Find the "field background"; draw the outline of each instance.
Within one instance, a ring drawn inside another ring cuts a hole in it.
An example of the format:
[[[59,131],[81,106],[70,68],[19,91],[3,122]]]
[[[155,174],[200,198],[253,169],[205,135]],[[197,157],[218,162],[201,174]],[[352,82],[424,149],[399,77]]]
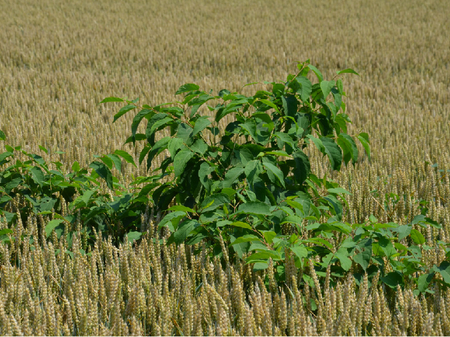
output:
[[[0,129],[7,134],[7,143],[64,163],[67,171],[75,160],[85,167],[98,155],[122,149],[138,154],[140,149],[122,145],[129,135],[133,113],[112,124],[113,116],[120,108],[120,104],[97,105],[104,98],[110,96],[140,98],[142,104],[154,105],[175,100],[174,92],[184,83],[194,82],[204,90],[213,89],[215,93],[224,88],[237,91],[246,83],[257,81],[281,81],[296,70],[296,62],[308,59],[330,80],[337,70],[353,67],[361,76],[344,76],[347,112],[354,123],[348,133],[368,132],[372,148],[372,158],[362,155],[356,167],[344,167],[340,173],[331,173],[319,154],[312,159],[312,171],[330,175],[350,191],[345,221],[360,223],[373,214],[381,221],[394,221],[404,225],[420,212],[418,201],[426,200],[430,217],[442,224],[442,229],[418,227],[433,248],[437,239],[450,242],[450,37],[450,2],[446,0],[337,1],[171,0],[164,1],[120,0],[74,1],[51,0],[2,0],[0,6]],[[368,292],[367,279],[357,294],[351,277],[324,293],[324,299],[336,299],[314,323],[304,316],[301,296],[289,305],[290,314],[286,315],[286,293],[268,294],[260,278],[249,291],[251,307],[244,303],[240,277],[251,270],[241,265],[233,266],[231,276],[225,274],[218,262],[204,266],[204,255],[187,262],[181,250],[156,246],[144,240],[135,253],[126,244],[118,249],[107,243],[93,253],[93,258],[82,257],[72,260],[60,254],[55,258],[52,243],[32,253],[24,249],[21,268],[3,265],[0,298],[0,332],[30,335],[74,335],[146,334],[171,335],[179,332],[176,319],[185,333],[271,335],[287,331],[292,335],[357,333],[362,319],[373,324],[376,334],[450,334],[450,290],[419,300],[407,289],[386,295],[384,289],[375,287]],[[442,249],[423,251],[423,261],[428,267],[446,258]],[[193,296],[196,278],[207,277],[212,280],[200,297]],[[145,168],[127,165],[123,178],[126,183],[134,176],[146,174]],[[227,330],[235,314],[240,315],[231,330]],[[202,330],[203,314],[211,320]],[[38,145],[49,148],[50,155],[43,154]],[[267,316],[277,317],[276,330]],[[384,298],[395,298],[395,309]],[[97,276],[97,265],[106,271]],[[176,284],[170,291],[167,279]],[[150,271],[156,267],[156,282]],[[189,263],[194,267],[192,273],[186,268]],[[305,299],[311,296],[306,286]],[[165,258],[159,262],[162,248]]]
[[[356,173],[351,167],[334,177],[354,192],[352,221],[363,221],[370,212],[386,219],[400,221],[414,208],[411,198],[428,200],[435,205],[436,213],[444,219],[449,216],[444,207],[450,195],[446,170],[450,168],[449,144],[450,30],[450,3],[446,1],[381,1],[375,2],[348,0],[338,2],[318,1],[178,1],[87,1],[25,0],[6,0],[0,13],[0,129],[6,133],[8,143],[21,146],[34,153],[42,153],[37,145],[48,147],[51,152],[64,151],[64,155],[52,155],[45,159],[60,160],[69,168],[75,160],[87,166],[96,154],[106,154],[118,149],[134,150],[123,145],[130,132],[132,113],[112,125],[112,118],[121,106],[96,104],[108,96],[140,98],[142,104],[157,104],[175,100],[174,93],[180,85],[190,82],[198,83],[202,89],[217,92],[221,89],[239,90],[246,82],[284,80],[287,74],[296,71],[296,62],[309,59],[330,79],[336,71],[351,67],[362,76],[348,76],[343,80],[347,95],[347,111],[354,124],[350,132],[365,131],[369,133],[372,147],[372,161],[361,160]],[[387,192],[405,196],[394,214],[385,214],[373,198],[383,205]],[[137,170],[128,164],[124,176],[145,174],[144,166]],[[328,171],[318,156],[314,166],[321,172]],[[438,165],[432,169],[426,162]]]

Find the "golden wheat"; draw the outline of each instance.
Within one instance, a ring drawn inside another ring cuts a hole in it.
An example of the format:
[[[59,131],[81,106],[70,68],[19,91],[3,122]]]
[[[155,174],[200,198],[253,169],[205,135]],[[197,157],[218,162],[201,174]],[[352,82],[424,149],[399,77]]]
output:
[[[331,177],[353,193],[347,199],[349,207],[344,220],[355,223],[363,222],[372,214],[384,222],[409,223],[419,212],[418,200],[428,201],[429,216],[442,224],[442,229],[416,227],[429,242],[450,240],[449,182],[450,42],[446,34],[450,30],[449,1],[389,1],[373,2],[344,0],[340,2],[286,0],[282,4],[264,0],[256,7],[253,1],[212,2],[203,0],[151,2],[103,0],[89,3],[80,0],[64,3],[54,0],[4,0],[3,4],[8,10],[0,11],[0,129],[6,132],[8,143],[38,154],[40,144],[51,149],[45,160],[60,160],[68,171],[74,160],[85,166],[92,161],[94,154],[104,154],[123,148],[138,157],[139,149],[121,145],[129,134],[132,114],[111,125],[117,105],[96,105],[106,96],[139,97],[143,103],[156,104],[175,100],[174,93],[181,84],[193,81],[206,90],[227,88],[248,93],[251,88],[241,89],[244,84],[255,81],[280,80],[295,69],[296,62],[309,58],[329,79],[338,69],[355,68],[362,76],[345,78],[347,111],[354,123],[349,132],[363,130],[369,132],[372,148],[372,159],[363,156],[356,167],[349,166],[338,173],[332,172],[316,151],[311,151],[313,170]],[[141,228],[149,233],[138,247],[125,244],[118,248],[99,237],[89,256],[76,255],[74,259],[63,253],[67,243],[53,235],[47,243],[43,229],[51,217],[31,217],[14,228],[15,244],[10,247],[1,244],[0,334],[51,335],[189,334],[204,335],[274,335],[408,334],[415,335],[450,334],[450,292],[437,287],[433,296],[415,298],[410,289],[392,291],[379,287],[368,288],[366,277],[358,290],[350,278],[339,282],[336,287],[319,287],[313,267],[298,271],[289,261],[286,268],[287,284],[277,284],[271,268],[267,271],[270,293],[263,284],[265,273],[255,273],[249,266],[227,262],[225,270],[217,260],[209,261],[205,254],[194,256],[191,247],[165,247],[151,240],[156,234],[152,214],[146,214]],[[445,252],[441,249],[422,252],[428,267],[445,259]],[[126,183],[134,176],[146,174],[145,166],[135,169],[128,164],[121,179]],[[28,242],[19,240],[22,233],[32,234],[43,246],[32,251]],[[303,272],[314,279],[314,287],[298,288]],[[85,246],[85,237],[75,237],[74,248]],[[16,213],[22,200],[16,199],[9,210]],[[311,310],[312,300],[318,305],[317,316]],[[7,227],[5,219],[0,219],[0,230]],[[10,259],[21,262],[13,266]]]

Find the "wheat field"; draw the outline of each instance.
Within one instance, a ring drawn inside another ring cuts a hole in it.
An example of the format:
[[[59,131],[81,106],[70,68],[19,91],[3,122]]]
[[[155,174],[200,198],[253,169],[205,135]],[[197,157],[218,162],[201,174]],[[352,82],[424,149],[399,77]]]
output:
[[[107,96],[139,98],[141,103],[154,105],[176,100],[175,92],[183,83],[196,83],[204,90],[241,90],[244,84],[256,81],[283,81],[288,73],[295,72],[297,62],[309,59],[329,79],[339,70],[353,67],[361,76],[344,77],[347,112],[353,123],[348,133],[367,132],[371,140],[372,158],[362,157],[357,165],[344,168],[340,173],[332,172],[318,154],[312,161],[312,171],[329,175],[352,193],[344,220],[355,223],[364,222],[372,214],[382,221],[404,224],[420,213],[418,201],[427,200],[430,217],[442,224],[442,229],[429,228],[422,231],[428,241],[450,241],[450,73],[450,2],[443,0],[379,1],[345,0],[338,2],[318,0],[253,1],[247,0],[212,1],[200,0],[131,1],[113,0],[84,1],[38,0],[2,0],[0,15],[0,129],[6,133],[8,144],[21,146],[29,152],[41,154],[45,159],[62,161],[67,171],[75,160],[85,167],[98,155],[124,149],[138,157],[139,149],[123,143],[130,134],[131,114],[111,124],[120,105],[98,105]],[[135,253],[126,245],[114,252],[111,244],[99,242],[91,260],[84,257],[74,262],[53,260],[47,265],[53,245],[43,247],[41,251],[2,251],[4,268],[0,271],[0,334],[50,335],[93,334],[188,334],[209,335],[358,334],[369,331],[373,334],[450,334],[450,291],[437,291],[427,299],[414,298],[409,289],[390,295],[364,285],[358,289],[348,280],[322,295],[307,293],[323,304],[322,316],[308,318],[308,308],[302,308],[297,293],[287,294],[286,289],[269,293],[261,287],[260,275],[252,275],[243,265],[231,266],[225,272],[212,263],[203,271],[187,272],[186,267],[203,263],[199,256],[187,263],[179,252],[172,251],[161,261],[155,261],[160,249],[144,241]],[[146,173],[145,167],[127,165],[123,177],[124,181]],[[6,256],[20,256],[23,261],[39,260],[31,266],[11,266]],[[442,251],[427,251],[427,264],[442,261]],[[201,291],[193,288],[196,278],[204,280]],[[149,277],[149,266],[160,270],[160,275]],[[186,311],[180,313],[178,298],[184,298]],[[248,300],[244,300],[242,283],[248,285]],[[39,144],[49,149],[49,156],[40,152]],[[168,280],[175,289],[168,297]],[[92,310],[93,301],[99,301],[98,310]],[[295,274],[289,289],[295,289]],[[176,266],[170,262],[169,255],[176,259]],[[72,290],[71,282],[79,284]],[[351,313],[361,311],[362,317]]]

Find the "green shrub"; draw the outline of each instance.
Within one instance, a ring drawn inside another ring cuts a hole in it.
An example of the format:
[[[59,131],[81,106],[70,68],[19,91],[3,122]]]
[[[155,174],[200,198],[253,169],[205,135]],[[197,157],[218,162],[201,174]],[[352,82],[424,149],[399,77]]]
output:
[[[184,100],[155,106],[143,105],[133,119],[130,136],[126,142],[146,141],[138,161],[147,163],[147,169],[151,169],[155,158],[165,150],[170,154],[156,170],[161,177],[172,176],[166,182],[158,184],[153,181],[141,190],[150,195],[156,208],[165,215],[158,226],[170,229],[171,235],[167,243],[186,244],[190,245],[204,242],[214,256],[223,256],[226,263],[242,257],[257,270],[268,268],[271,259],[275,263],[277,280],[283,281],[285,277],[285,266],[289,258],[294,257],[296,268],[304,268],[307,260],[319,260],[315,267],[319,276],[325,276],[329,266],[333,277],[343,277],[355,264],[353,272],[358,278],[366,271],[371,279],[381,270],[381,281],[393,288],[403,284],[417,272],[423,270],[419,245],[425,243],[422,234],[413,228],[414,224],[440,226],[421,215],[406,227],[391,223],[381,225],[373,216],[367,224],[355,225],[342,222],[344,195],[350,193],[326,177],[319,177],[311,172],[309,158],[304,149],[314,145],[328,159],[333,170],[340,170],[342,164],[357,163],[359,155],[355,139],[359,140],[370,159],[369,137],[365,132],[352,137],[347,132],[347,124],[351,122],[345,111],[343,83],[341,79],[325,81],[320,71],[307,62],[298,65],[298,74],[288,76],[286,82],[272,82],[272,91],[256,91],[251,97],[224,89],[216,95],[199,90],[199,86],[191,83],[181,86],[176,93],[184,95]],[[101,102],[123,102],[127,104],[114,116],[114,122],[126,113],[138,108],[138,99],[132,101],[110,96]],[[418,278],[420,292],[424,291],[431,278]],[[138,126],[144,118],[148,121],[145,134],[137,133]],[[235,118],[223,128],[219,127],[221,120],[229,114]],[[313,84],[306,75],[312,70],[319,82]],[[204,104],[213,116],[200,115],[199,111]],[[450,265],[446,261],[437,270],[445,270],[442,275],[449,272]],[[357,74],[351,68],[337,72],[337,76],[347,73]],[[450,284],[449,275],[445,277],[445,284]],[[409,248],[399,241],[410,243]],[[303,277],[314,286],[313,280]],[[390,272],[385,272],[388,261]]]

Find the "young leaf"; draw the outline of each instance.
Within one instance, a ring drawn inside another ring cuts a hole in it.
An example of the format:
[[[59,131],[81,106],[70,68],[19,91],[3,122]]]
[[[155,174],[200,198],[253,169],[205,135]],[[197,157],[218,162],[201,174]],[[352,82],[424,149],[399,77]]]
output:
[[[318,77],[319,83],[323,81],[323,76],[321,72],[315,67],[315,66],[311,65],[306,66],[313,71],[316,75]]]
[[[355,74],[359,76],[359,74],[355,71],[352,69],[349,68],[344,70],[338,71],[337,70],[337,75],[348,73]]]
[[[62,223],[63,223],[63,220],[55,219],[57,220],[53,220],[49,221],[45,227],[45,231],[47,239],[50,236],[52,231]]]
[[[125,151],[121,150],[115,150],[114,153],[115,154],[121,157],[127,162],[131,164],[136,167],[137,167],[134,161],[132,156]]]
[[[123,107],[121,108],[118,113],[114,115],[114,118],[113,123],[122,116],[128,112],[136,108],[136,106],[131,104],[130,104]]]
[[[130,232],[127,234],[127,238],[130,243],[133,243],[133,241],[138,240],[139,240],[142,235],[142,233],[140,232],[132,231],[134,232]]]
[[[328,96],[332,89],[335,85],[335,81],[323,81],[319,83],[322,90],[324,99],[326,100],[327,96]]]
[[[115,97],[108,97],[106,98],[99,103],[100,104],[110,102],[123,102],[125,101],[121,98]]]
[[[422,244],[426,241],[424,237],[418,230],[414,229],[412,229],[410,235],[412,240],[417,244]]]
[[[368,156],[368,157],[370,161],[370,146],[369,144],[368,137],[367,133],[360,133],[357,137],[360,141],[364,148]]]
[[[187,92],[195,91],[199,89],[199,86],[195,84],[191,83],[188,83],[183,85],[177,90],[176,95],[178,95]]]
[[[131,127],[132,135],[132,139],[134,139],[139,125],[143,118],[146,117],[150,116],[151,114],[155,114],[152,110],[148,109],[142,109],[134,118]],[[134,144],[134,140],[133,141]]]

